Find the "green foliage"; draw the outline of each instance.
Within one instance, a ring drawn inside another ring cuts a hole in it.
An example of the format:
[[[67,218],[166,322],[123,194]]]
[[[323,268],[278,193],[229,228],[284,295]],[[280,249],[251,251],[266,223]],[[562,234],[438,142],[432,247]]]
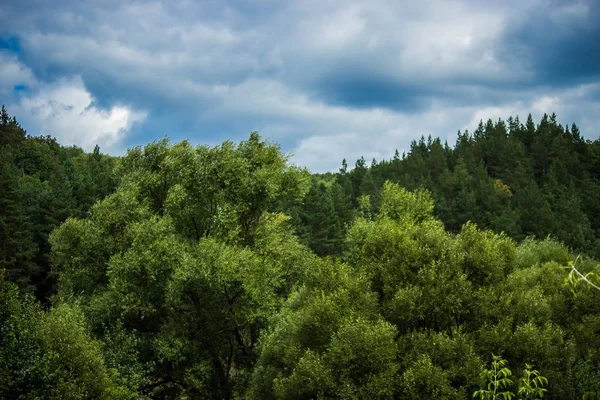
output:
[[[404,394],[404,398],[426,398],[439,397],[443,395],[453,398],[466,398],[479,383],[478,378],[483,362],[476,353],[472,337],[455,328],[451,333],[437,332],[431,330],[420,332],[412,332],[402,336],[398,339],[399,351],[402,356],[400,365],[405,371],[401,383],[401,389]],[[433,371],[430,377],[426,371]]]
[[[147,202],[154,213],[171,216],[178,232],[196,241],[203,237],[214,236],[225,238],[230,241],[251,244],[253,233],[263,212],[274,210],[283,199],[303,197],[308,189],[309,174],[304,170],[287,165],[287,157],[280,153],[278,146],[261,140],[257,133],[253,132],[248,140],[236,145],[228,141],[217,147],[201,146],[194,148],[184,141],[171,147],[166,140],[152,143],[143,149],[139,147],[131,150],[120,162],[119,171],[125,181],[138,185],[141,197]]]
[[[452,387],[446,371],[440,367],[433,364],[428,355],[422,355],[404,372],[400,380],[401,390],[400,398],[405,399],[426,399],[437,398],[460,399],[461,397],[456,389]]]
[[[0,276],[0,357],[3,367],[0,376],[0,394],[2,398],[23,399],[135,399],[135,391],[120,384],[117,370],[106,367],[101,343],[91,338],[87,330],[83,314],[76,306],[60,305],[45,313],[36,305],[30,296],[20,300],[17,288]]]
[[[420,189],[412,193],[403,188],[388,181],[384,184],[382,198],[381,207],[379,213],[379,217],[384,218],[389,218],[401,222],[406,222],[410,221],[419,222],[432,218],[434,205],[430,195],[427,191]]]
[[[473,398],[478,398],[482,400],[511,399],[515,396],[510,390],[506,390],[512,385],[513,381],[511,378],[512,374],[508,366],[508,362],[500,356],[493,355],[493,359],[489,369],[484,369],[481,374],[482,380],[486,382],[486,389],[481,389],[473,393]]]
[[[592,400],[600,398],[600,391],[589,391],[584,394],[583,400]]]
[[[313,398],[321,396],[339,398],[392,398],[395,390],[394,378],[397,368],[395,363],[397,351],[394,341],[395,329],[377,315],[375,295],[368,290],[366,280],[345,265],[328,261],[322,261],[313,265],[304,285],[292,292],[282,309],[276,316],[272,327],[261,342],[261,354],[253,374],[249,398]]]
[[[269,319],[279,308],[314,257],[290,231],[287,217],[273,212],[284,199],[300,197],[306,193],[306,172],[287,165],[277,146],[263,141],[253,132],[249,140],[236,145],[228,141],[214,148],[202,146],[195,148],[184,142],[172,146],[165,140],[131,150],[119,163],[121,183],[115,192],[93,206],[86,219],[71,218],[51,235],[55,262],[60,275],[61,300],[79,303],[87,316],[93,332],[107,336],[115,333],[133,342],[139,363],[132,363],[132,356],[120,357],[110,347],[106,350],[115,369],[123,375],[121,381],[149,396],[182,396],[231,398],[245,387],[257,357],[256,348],[261,331],[268,325]]]
[[[518,388],[517,395],[522,399],[541,399],[547,391],[547,389],[542,388],[549,383],[545,377],[541,376],[537,370],[533,370],[531,365],[526,364],[521,377],[518,382]]]
[[[326,185],[315,181],[306,195],[298,223],[302,228],[300,236],[307,245],[319,256],[337,255],[337,250],[341,247],[343,226],[341,219],[348,210],[340,209],[340,207],[348,206],[343,203],[343,198],[344,194],[339,192],[340,188],[338,184],[333,186],[339,191],[335,193],[332,187]]]
[[[61,146],[51,137],[29,137],[14,118],[10,118],[3,106],[0,127],[0,209],[0,268],[8,270],[8,279],[19,284],[20,288],[35,293],[37,298],[47,304],[49,297],[55,293],[55,283],[51,268],[49,235],[52,230],[70,216],[84,216],[94,203],[112,192],[116,185],[117,179],[113,172],[114,159],[100,153],[98,147],[93,154],[84,153],[81,149]]]
[[[588,272],[584,274],[577,269],[575,265],[579,259],[579,255],[574,261],[569,261],[567,267],[569,271],[568,276],[564,279],[567,285],[573,294],[576,294],[577,286],[581,284],[587,289],[594,289],[600,291],[600,277],[593,271]]]
[[[104,361],[101,344],[90,337],[86,330],[84,318],[80,310],[72,306],[60,305],[44,316],[39,328],[39,339],[45,351],[45,356],[55,386],[51,390],[50,398],[63,399],[92,399],[96,398],[117,399],[129,399],[134,397],[134,393],[116,383],[117,377],[117,372],[106,368]]]
[[[489,369],[482,369],[481,376],[482,381],[486,383],[485,388],[474,392],[472,398],[487,399],[493,400],[498,399],[512,399],[515,395],[512,391],[508,390],[513,384],[512,373],[508,366],[508,362],[500,356],[494,356]],[[548,380],[536,370],[532,369],[531,365],[525,363],[525,367],[518,381],[517,392],[518,398],[523,400],[528,399],[542,399],[548,390],[543,387],[548,384]]]
[[[6,282],[5,271],[0,271],[0,366],[0,397],[16,399],[42,398],[52,387],[53,381],[48,360],[44,355],[44,350],[39,341],[37,333],[39,321],[42,317],[43,313],[30,296],[20,299],[18,289],[13,283]]]
[[[513,241],[502,235],[497,235],[489,231],[485,231],[479,230],[473,223],[466,223],[457,238],[461,247],[465,253],[465,271],[470,280],[477,285],[490,285],[501,281],[506,275],[510,273],[515,261],[515,253],[516,247]]]
[[[338,175],[338,180],[349,183],[348,192],[352,192],[352,200],[356,206],[361,195],[373,196],[371,212],[378,211],[382,186],[387,180],[412,190],[426,187],[435,201],[435,213],[450,231],[458,233],[466,222],[471,221],[481,228],[501,232],[514,239],[521,240],[529,236],[543,239],[550,235],[580,252],[597,257],[600,253],[597,240],[600,224],[600,193],[598,179],[598,159],[590,156],[597,153],[598,141],[585,141],[576,126],[566,127],[557,123],[555,117],[545,115],[536,127],[530,115],[525,126],[516,118],[510,118],[506,121],[482,121],[475,132],[459,132],[455,147],[443,146],[439,139],[425,138],[412,142],[409,153],[368,165],[362,157],[351,172],[343,168]]]
[[[473,134],[460,132],[454,149],[431,137],[412,142],[409,152],[381,162],[359,159],[351,172],[345,161],[339,173],[313,174],[291,165],[278,146],[253,133],[239,144],[228,141],[214,147],[156,141],[117,158],[60,145],[50,137],[29,137],[3,108],[0,143],[0,398],[156,398],[254,398],[449,399],[482,398],[595,398],[600,385],[600,308],[597,287],[600,220],[600,146],[583,140],[576,126],[561,127],[554,116],[522,125],[518,119],[481,123]],[[511,377],[508,364],[525,368],[517,381]],[[494,358],[488,369],[481,360],[490,354],[504,354]]]

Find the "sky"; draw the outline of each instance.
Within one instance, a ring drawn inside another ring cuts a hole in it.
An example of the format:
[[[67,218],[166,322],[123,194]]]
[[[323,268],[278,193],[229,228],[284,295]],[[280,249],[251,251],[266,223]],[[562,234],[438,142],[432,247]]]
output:
[[[556,113],[561,124],[577,123],[586,139],[600,137],[600,1],[507,0],[502,2],[421,0],[415,1],[379,0],[171,0],[167,1],[77,0],[0,0],[0,100],[30,134],[54,135],[61,143],[91,149],[97,144],[104,153],[120,155],[132,147],[165,137],[174,142],[186,139],[195,144],[219,145],[224,140],[244,141],[252,130],[279,144],[295,164],[320,172],[337,170],[345,157],[352,166],[357,158],[384,160],[409,148],[411,141],[430,134],[454,144],[458,130],[475,130],[479,121],[519,115],[523,122],[530,112],[538,122],[543,113]]]

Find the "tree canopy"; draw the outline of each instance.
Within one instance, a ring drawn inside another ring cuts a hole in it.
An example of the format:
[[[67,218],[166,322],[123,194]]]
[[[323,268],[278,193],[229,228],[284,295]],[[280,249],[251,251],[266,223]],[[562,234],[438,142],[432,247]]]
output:
[[[277,145],[252,132],[245,141],[208,146],[162,140],[131,149],[121,158],[59,145],[53,138],[29,136],[3,107],[0,143],[0,398],[23,399],[166,399],[203,398],[228,399],[419,399],[515,398],[582,399],[600,395],[600,292],[596,291],[599,250],[600,144],[584,140],[575,125],[564,129],[552,115],[536,126],[529,117],[525,126],[517,118],[483,124],[473,133],[459,133],[455,148],[431,138],[414,141],[408,154],[369,164],[361,157],[350,171],[345,160],[338,173],[316,174],[292,165]]]

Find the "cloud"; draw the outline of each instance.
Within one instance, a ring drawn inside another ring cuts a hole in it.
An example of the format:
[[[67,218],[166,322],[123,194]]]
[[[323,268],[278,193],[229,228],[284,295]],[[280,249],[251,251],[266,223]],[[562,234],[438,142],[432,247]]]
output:
[[[198,143],[217,143],[225,139],[238,140],[254,129],[296,154],[293,160],[319,171],[336,169],[345,156],[351,165],[357,157],[391,157],[395,149],[407,149],[411,140],[430,133],[452,141],[457,129],[475,128],[480,119],[532,114],[557,112],[560,121],[577,122],[588,139],[597,137],[600,71],[600,23],[600,3],[593,0],[568,1],[510,0],[499,4],[469,0],[439,1],[345,0],[280,2],[275,0],[139,1],[66,0],[58,3],[30,0],[5,4],[0,11],[0,23],[5,31],[8,51],[0,67],[10,71],[11,79],[36,88],[16,96],[33,130],[51,131],[71,142],[86,143],[83,138],[99,138],[113,149],[144,143],[167,134],[174,140],[185,138]],[[1,83],[0,90],[12,91],[14,86]],[[60,125],[67,118],[79,122]],[[32,109],[46,110],[34,116]]]
[[[70,79],[63,79],[50,84],[41,84],[32,91],[21,96],[16,103],[10,106],[11,113],[18,115],[25,125],[37,134],[55,136],[62,144],[79,146],[89,151],[97,144],[105,151],[122,152],[119,146],[128,131],[133,125],[142,121],[146,118],[146,113],[133,110],[124,106],[114,106],[105,110],[95,106],[91,95],[86,89],[80,77],[75,77]]]
[[[522,91],[519,99],[499,102],[495,105],[475,104],[449,104],[444,100],[433,99],[428,107],[417,113],[396,111],[385,107],[353,108],[328,103],[301,93],[280,83],[275,83],[269,80],[254,79],[235,86],[220,88],[218,104],[204,114],[204,119],[212,124],[234,114],[241,125],[248,128],[243,131],[257,130],[270,139],[285,143],[289,137],[298,138],[296,142],[283,147],[294,154],[293,160],[296,164],[309,166],[312,170],[320,172],[336,170],[344,157],[350,165],[363,155],[369,162],[373,157],[378,160],[391,158],[396,150],[407,151],[412,140],[428,135],[437,136],[454,145],[457,129],[474,131],[480,120],[514,117],[519,116],[523,123],[530,112],[538,122],[544,113],[557,112],[560,122],[566,124],[577,123],[586,137],[599,137],[600,133],[597,117],[600,113],[600,83],[578,85],[572,88],[547,90],[542,97],[536,90]]]
[[[209,105],[214,101],[211,89],[216,86],[234,86],[256,78],[270,79],[329,103],[355,107],[379,106],[402,110],[417,111],[428,104],[422,97],[437,95],[440,87],[468,83],[494,83],[521,80],[525,73],[505,64],[495,53],[495,43],[503,33],[504,22],[509,18],[509,9],[458,2],[442,2],[438,0],[399,2],[379,0],[368,2],[337,1],[321,2],[311,0],[300,2],[260,2],[252,14],[244,2],[146,2],[116,3],[105,7],[103,2],[66,3],[50,7],[42,3],[38,9],[13,5],[18,26],[7,18],[7,28],[20,31],[24,58],[32,64],[36,74],[51,74],[55,71],[80,75],[100,99],[120,100],[152,103]],[[107,87],[120,89],[107,91]]]
[[[26,86],[36,85],[36,80],[31,70],[20,62],[14,55],[0,51],[0,77],[3,77],[0,81],[0,94],[4,97],[9,97],[17,86],[18,88]]]
[[[368,162],[373,158],[379,160],[392,158],[396,148],[401,153],[409,150],[410,142],[424,136],[440,137],[451,145],[455,143],[457,129],[474,131],[480,121],[506,119],[511,116],[519,116],[523,123],[531,112],[535,122],[539,122],[544,113],[556,112],[561,123],[568,125],[575,122],[587,138],[600,138],[600,127],[598,123],[600,112],[600,83],[577,86],[573,88],[550,91],[547,96],[537,97],[533,93],[521,100],[496,106],[483,107],[475,105],[467,106],[449,106],[442,102],[433,104],[427,110],[417,114],[395,112],[385,109],[354,110],[341,107],[320,106],[312,105],[304,114],[303,123],[308,127],[318,126],[318,130],[310,129],[306,130],[315,133],[303,137],[293,150],[295,163],[302,165],[308,165],[317,172],[336,171],[344,157],[350,166],[363,155]],[[277,132],[279,127],[266,125],[265,132]],[[294,132],[288,127],[288,131]]]
[[[600,77],[600,22],[600,3],[594,0],[572,1],[541,2],[531,7],[527,13],[522,13],[507,22],[507,29],[499,46],[499,53],[512,65],[519,64],[530,73],[530,86],[541,85],[566,86],[597,81]],[[533,20],[529,15],[536,15]]]

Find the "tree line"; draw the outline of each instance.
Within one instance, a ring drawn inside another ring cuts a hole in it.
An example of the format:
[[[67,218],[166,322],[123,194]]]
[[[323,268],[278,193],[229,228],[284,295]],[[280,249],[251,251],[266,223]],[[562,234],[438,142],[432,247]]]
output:
[[[368,165],[362,158],[351,171],[345,163],[337,174],[316,174],[292,165],[276,144],[263,140],[256,132],[240,143],[226,141],[218,146],[193,146],[187,142],[172,144],[165,139],[134,148],[119,158],[59,145],[54,139],[29,136],[3,107],[0,142],[0,397],[19,399],[172,399],[181,398],[249,399],[377,398],[402,399],[462,399],[506,393],[523,398],[574,399],[600,397],[600,295],[569,270],[594,280],[599,269],[597,222],[600,145],[582,138],[577,127],[563,128],[553,116],[521,126],[517,118],[480,125],[475,134],[460,133],[454,149],[433,138],[413,143],[408,154]],[[511,380],[511,370],[523,376]]]
[[[536,126],[530,114],[524,126],[517,117],[506,120],[481,122],[474,132],[458,132],[456,144],[452,147],[437,138],[428,137],[412,142],[409,151],[400,155],[397,150],[393,159],[368,163],[363,157],[357,160],[353,169],[349,170],[345,159],[338,173],[314,175],[311,189],[302,203],[291,205],[287,211],[294,217],[294,224],[303,242],[320,255],[342,255],[346,229],[355,217],[360,197],[366,195],[370,197],[372,214],[380,208],[382,184],[386,181],[397,183],[410,190],[425,188],[431,193],[435,203],[435,215],[442,220],[447,230],[457,233],[466,222],[472,221],[482,228],[504,233],[519,242],[528,237],[544,238],[552,236],[573,250],[600,259],[600,140],[586,141],[575,124],[564,126],[558,123],[556,115],[544,115]]]

